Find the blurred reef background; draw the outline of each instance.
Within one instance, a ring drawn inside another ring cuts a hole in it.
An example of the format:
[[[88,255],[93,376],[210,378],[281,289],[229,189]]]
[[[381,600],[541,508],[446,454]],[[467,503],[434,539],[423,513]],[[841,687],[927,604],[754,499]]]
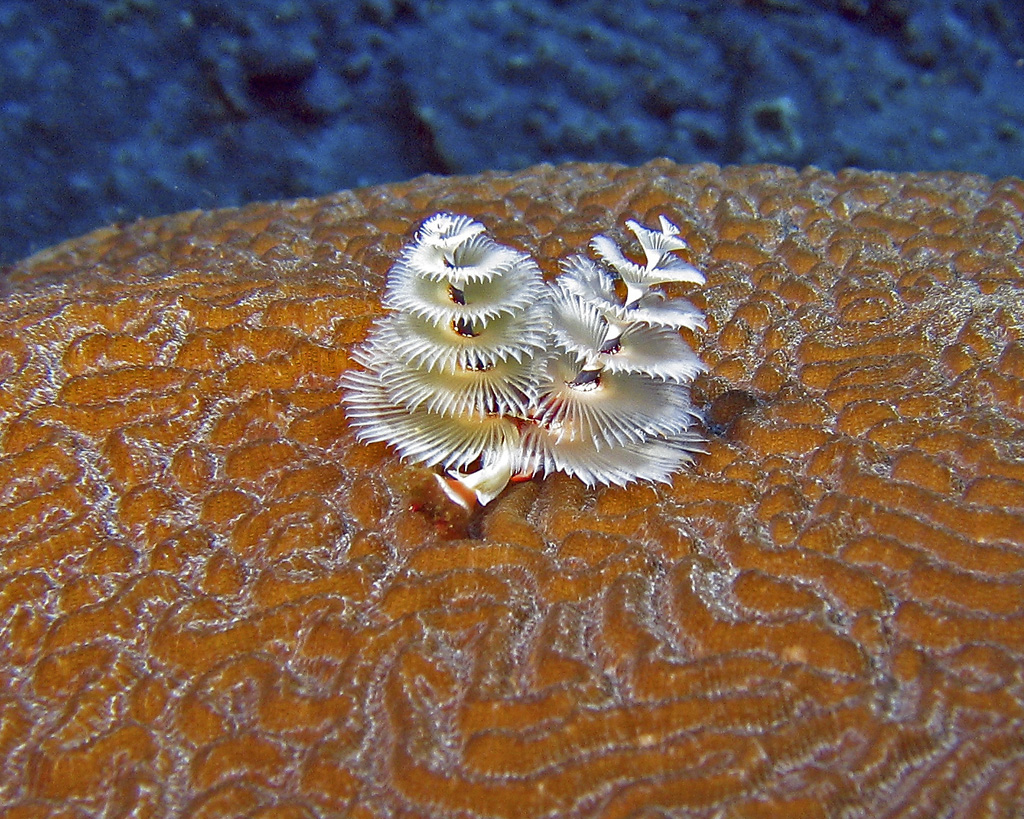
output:
[[[0,261],[5,263],[103,224],[192,208],[212,208],[405,179],[424,173],[464,173],[572,160],[611,160],[634,164],[662,155],[681,162],[813,164],[827,169],[958,170],[997,176],[1024,175],[1024,4],[1017,0],[519,0],[185,0],[0,0]]]

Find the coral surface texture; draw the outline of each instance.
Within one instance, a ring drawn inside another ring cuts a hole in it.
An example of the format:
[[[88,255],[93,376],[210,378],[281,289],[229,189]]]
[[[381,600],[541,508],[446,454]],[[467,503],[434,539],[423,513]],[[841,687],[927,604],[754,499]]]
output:
[[[403,183],[302,200],[156,218],[97,231],[33,256],[10,271],[0,313],[0,805],[11,816],[509,817],[1021,817],[1024,795],[1024,182],[966,174],[796,171],[778,166],[679,166],[661,160],[638,168],[579,164]],[[675,223],[708,285],[666,284],[707,313],[708,332],[687,336],[709,369],[694,382],[693,399],[707,413],[708,452],[666,484],[592,488],[563,473],[516,484],[472,515],[446,500],[429,470],[402,462],[384,444],[357,444],[338,399],[341,377],[380,311],[384,275],[423,218],[443,209],[484,221],[498,241],[534,256],[547,280],[598,232],[637,252],[624,222]]]

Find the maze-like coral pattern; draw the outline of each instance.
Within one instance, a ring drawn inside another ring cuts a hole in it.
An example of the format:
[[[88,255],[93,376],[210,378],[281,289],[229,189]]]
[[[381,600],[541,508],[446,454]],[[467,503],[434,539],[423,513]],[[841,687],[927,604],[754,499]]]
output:
[[[0,801],[8,816],[511,817],[1014,817],[1024,812],[1024,183],[952,174],[902,175],[656,164],[637,169],[579,165],[378,187],[314,200],[181,215],[103,230],[38,255],[13,269],[0,311]],[[681,227],[710,285],[687,295],[707,310],[711,329],[696,342],[711,371],[694,390],[709,416],[710,452],[670,486],[588,489],[563,475],[517,485],[481,513],[468,518],[437,494],[429,472],[399,463],[383,446],[356,445],[338,403],[337,380],[378,310],[384,273],[420,219],[439,209],[472,214],[504,242],[536,254],[547,274],[598,231],[623,237],[625,217],[651,224],[662,212]]]

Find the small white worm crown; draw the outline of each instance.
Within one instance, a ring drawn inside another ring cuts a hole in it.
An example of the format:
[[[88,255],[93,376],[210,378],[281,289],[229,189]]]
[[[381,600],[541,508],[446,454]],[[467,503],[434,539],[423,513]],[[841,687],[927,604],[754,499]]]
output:
[[[704,283],[703,273],[673,253],[686,247],[673,224],[661,216],[659,231],[628,221],[644,252],[644,264],[629,260],[609,237],[595,236],[590,245],[600,261],[578,254],[562,262],[563,273],[549,286],[534,261],[525,253],[494,242],[479,223],[466,216],[438,213],[426,220],[390,271],[383,305],[393,311],[376,323],[367,341],[352,354],[364,369],[347,371],[343,379],[345,410],[360,441],[388,443],[405,459],[446,470],[440,484],[453,500],[469,507],[472,498],[486,505],[513,479],[562,470],[591,486],[602,483],[624,485],[634,480],[669,481],[669,476],[691,460],[705,439],[694,429],[700,415],[691,403],[689,384],[705,367],[679,334],[679,328],[705,329],[703,314],[686,299],[670,299],[656,286],[668,282]]]

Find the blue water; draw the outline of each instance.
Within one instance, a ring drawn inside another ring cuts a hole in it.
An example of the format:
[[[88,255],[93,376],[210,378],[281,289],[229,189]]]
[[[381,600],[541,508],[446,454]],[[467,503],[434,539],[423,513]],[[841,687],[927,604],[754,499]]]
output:
[[[191,208],[211,208],[410,178],[421,173],[460,173],[570,160],[612,160],[634,164],[662,155],[683,162],[807,164],[900,170],[965,170],[996,176],[1024,174],[1024,5],[1018,0],[780,0],[717,2],[689,0],[502,0],[292,0],[239,2],[132,0],[0,0],[0,261],[7,262],[98,225]]]

